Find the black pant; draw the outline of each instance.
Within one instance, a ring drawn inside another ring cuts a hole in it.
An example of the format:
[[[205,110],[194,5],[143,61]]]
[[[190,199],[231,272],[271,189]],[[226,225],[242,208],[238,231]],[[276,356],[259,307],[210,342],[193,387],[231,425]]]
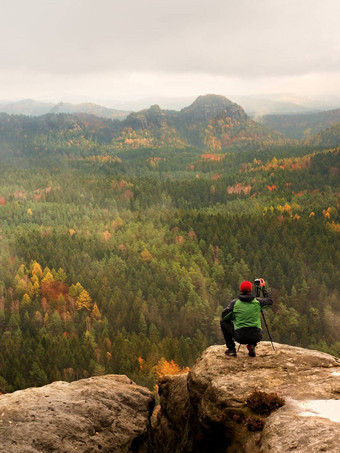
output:
[[[227,320],[227,321],[220,320],[221,329],[226,343],[227,348],[231,349],[235,349],[235,344],[234,340],[241,344],[248,344],[256,346],[258,342],[262,339],[262,330],[256,327],[246,327],[239,329],[235,330],[232,322]]]

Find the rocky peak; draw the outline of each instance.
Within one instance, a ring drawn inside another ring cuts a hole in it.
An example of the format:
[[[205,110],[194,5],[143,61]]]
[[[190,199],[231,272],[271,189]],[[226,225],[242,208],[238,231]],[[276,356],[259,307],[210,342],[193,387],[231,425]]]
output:
[[[180,111],[180,117],[187,121],[193,122],[204,121],[222,116],[227,116],[239,120],[248,118],[241,106],[220,95],[208,94],[209,95],[200,96],[189,106]]]
[[[152,105],[149,109],[145,109],[138,112],[132,113],[129,115],[124,123],[125,126],[130,127],[135,130],[142,129],[146,129],[154,127],[165,127],[167,123],[165,111],[161,109],[158,105]]]

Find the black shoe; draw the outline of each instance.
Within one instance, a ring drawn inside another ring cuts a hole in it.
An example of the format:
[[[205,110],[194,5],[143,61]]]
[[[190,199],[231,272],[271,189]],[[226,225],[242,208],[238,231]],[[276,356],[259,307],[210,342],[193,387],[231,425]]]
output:
[[[247,347],[248,351],[248,355],[251,357],[255,357],[256,355],[255,350],[255,346],[253,345],[249,345],[248,343]]]
[[[227,356],[231,356],[236,357],[237,355],[236,349],[235,348],[231,349],[228,348],[225,352],[226,357]]]

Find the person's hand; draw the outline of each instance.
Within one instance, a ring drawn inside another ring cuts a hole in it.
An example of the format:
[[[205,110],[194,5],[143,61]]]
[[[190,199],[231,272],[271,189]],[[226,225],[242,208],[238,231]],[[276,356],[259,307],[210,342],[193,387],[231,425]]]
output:
[[[263,278],[260,278],[260,286],[261,288],[265,287],[266,284]]]

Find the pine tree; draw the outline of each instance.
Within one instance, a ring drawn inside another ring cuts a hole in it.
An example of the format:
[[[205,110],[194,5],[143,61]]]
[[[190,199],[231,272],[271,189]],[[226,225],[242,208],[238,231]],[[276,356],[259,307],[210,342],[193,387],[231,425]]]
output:
[[[77,299],[76,300],[76,304],[77,310],[81,310],[84,309],[88,311],[91,311],[92,305],[92,299],[88,292],[84,289],[79,295]]]

